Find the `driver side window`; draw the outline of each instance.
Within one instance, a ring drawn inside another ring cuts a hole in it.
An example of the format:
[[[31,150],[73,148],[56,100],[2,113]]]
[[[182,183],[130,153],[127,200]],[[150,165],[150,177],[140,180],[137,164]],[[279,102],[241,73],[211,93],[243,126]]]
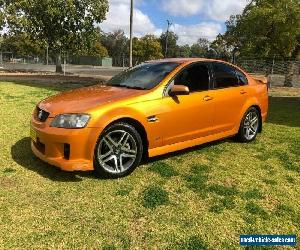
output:
[[[174,80],[174,85],[184,85],[188,87],[191,93],[194,92],[205,91],[209,89],[209,82],[210,82],[208,66],[205,64],[201,63],[197,63],[187,67],[180,73],[176,77]]]

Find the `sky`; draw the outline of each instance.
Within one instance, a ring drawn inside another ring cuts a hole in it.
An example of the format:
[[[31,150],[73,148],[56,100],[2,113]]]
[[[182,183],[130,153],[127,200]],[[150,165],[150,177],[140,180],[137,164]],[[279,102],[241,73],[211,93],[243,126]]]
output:
[[[133,28],[134,36],[140,37],[150,33],[158,36],[167,29],[167,20],[170,20],[172,24],[170,30],[175,32],[179,36],[178,45],[193,44],[201,37],[212,41],[220,33],[225,32],[225,22],[231,15],[240,14],[246,5],[247,0],[134,0],[134,21]],[[110,32],[119,29],[123,29],[128,37],[129,31],[130,0],[109,0],[109,11],[105,21],[99,25],[104,32]]]

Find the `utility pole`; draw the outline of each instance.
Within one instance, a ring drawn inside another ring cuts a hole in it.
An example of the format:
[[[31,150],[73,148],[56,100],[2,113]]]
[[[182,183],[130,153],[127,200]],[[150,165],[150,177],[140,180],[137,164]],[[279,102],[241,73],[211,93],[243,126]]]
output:
[[[46,53],[46,63],[48,66],[49,62],[49,47],[47,44]]]
[[[235,64],[236,62],[236,56],[239,49],[238,47],[235,47],[232,52],[232,63]]]
[[[64,52],[64,60],[63,71],[65,77],[66,74],[66,52]]]
[[[165,49],[165,58],[167,58],[168,44],[169,29],[172,24],[168,19],[167,21],[167,30],[166,34]]]
[[[130,44],[129,61],[129,67],[131,68],[133,65],[132,51],[133,49],[133,10],[134,0],[131,0],[130,13]]]
[[[1,69],[5,68],[3,66],[3,54],[1,49],[0,54],[0,69]]]
[[[0,37],[0,68],[3,68],[3,60],[2,45],[2,41],[3,39],[1,35]]]
[[[2,49],[0,52],[0,68],[3,67],[3,58]]]

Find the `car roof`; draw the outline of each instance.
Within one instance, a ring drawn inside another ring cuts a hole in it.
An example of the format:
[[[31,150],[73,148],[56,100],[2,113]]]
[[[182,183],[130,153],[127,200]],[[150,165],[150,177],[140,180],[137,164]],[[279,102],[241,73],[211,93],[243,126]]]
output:
[[[168,58],[164,59],[161,59],[149,61],[144,62],[147,63],[169,63],[167,62],[173,63],[171,62],[180,64],[198,62],[217,62],[224,63],[235,68],[239,70],[245,74],[247,75],[247,72],[238,66],[226,61],[216,59],[200,58]]]
[[[163,59],[147,61],[146,63],[165,63],[169,62],[180,63],[195,62],[201,61],[203,62],[207,61],[208,62],[220,62],[229,63],[221,60],[212,59],[202,58],[165,58],[167,59]]]

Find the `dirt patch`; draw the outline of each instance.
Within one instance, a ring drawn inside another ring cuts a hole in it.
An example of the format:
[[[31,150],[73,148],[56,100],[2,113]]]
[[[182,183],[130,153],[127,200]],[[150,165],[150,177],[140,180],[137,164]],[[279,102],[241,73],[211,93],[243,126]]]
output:
[[[300,95],[300,88],[292,87],[272,87],[269,91],[270,95],[273,96],[291,97],[299,97]]]
[[[1,187],[6,189],[10,189],[16,186],[16,181],[11,179],[7,177],[1,177],[0,180],[0,185]]]
[[[66,75],[67,76],[44,72],[35,73],[13,72],[6,72],[0,71],[0,81],[26,82],[44,84],[42,83],[49,84],[62,84],[60,83],[67,84],[74,84],[91,85],[96,84],[103,83],[108,80],[107,78],[103,77],[90,77],[86,76]]]

